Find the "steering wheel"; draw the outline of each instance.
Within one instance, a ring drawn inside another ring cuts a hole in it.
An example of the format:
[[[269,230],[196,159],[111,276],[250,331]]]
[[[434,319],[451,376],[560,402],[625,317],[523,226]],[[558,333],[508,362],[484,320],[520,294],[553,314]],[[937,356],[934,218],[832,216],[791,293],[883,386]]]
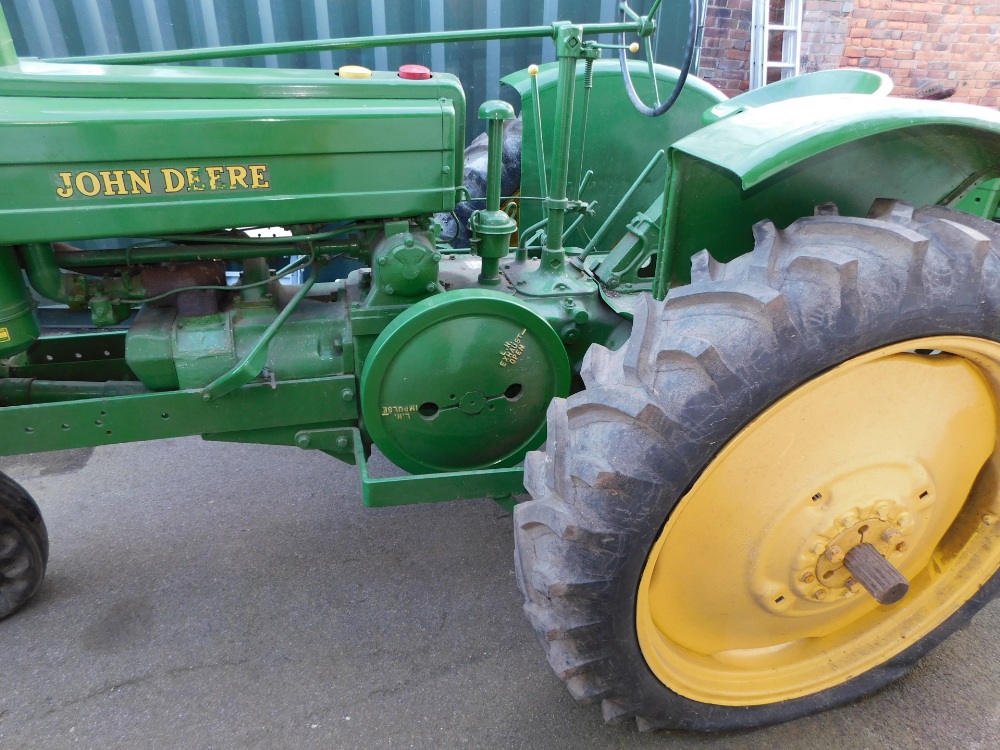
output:
[[[634,107],[642,114],[649,117],[659,117],[668,111],[677,101],[689,74],[694,58],[695,39],[697,34],[698,0],[689,0],[690,11],[689,16],[689,27],[682,66],[675,87],[666,101],[660,103],[654,68],[652,49],[649,36],[645,37],[646,47],[646,55],[657,103],[655,107],[648,106],[640,97],[636,91],[628,67],[625,44],[625,32],[621,33],[621,48],[619,52],[619,60],[627,94]],[[622,3],[621,18],[624,23],[626,17],[626,3]]]

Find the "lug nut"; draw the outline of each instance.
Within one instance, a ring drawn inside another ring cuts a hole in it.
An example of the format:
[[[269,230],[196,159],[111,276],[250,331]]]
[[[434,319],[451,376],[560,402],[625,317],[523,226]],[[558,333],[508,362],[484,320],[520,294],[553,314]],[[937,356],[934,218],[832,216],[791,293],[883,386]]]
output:
[[[806,571],[800,578],[800,581],[804,583],[812,583],[815,579],[815,575],[811,572]]]
[[[829,561],[833,563],[839,563],[844,559],[845,553],[838,545],[833,545],[828,548],[824,554],[824,557]]]
[[[908,544],[906,541],[902,541],[895,545],[895,550],[898,552],[905,552],[908,548]]]
[[[857,523],[857,517],[852,514],[848,514],[841,517],[839,520],[840,525],[844,528],[849,528]]]
[[[985,514],[982,520],[985,526],[992,526],[996,521],[996,517],[991,514]]]
[[[889,527],[884,530],[881,536],[882,540],[887,543],[893,543],[894,539],[899,536],[899,532],[895,528]]]
[[[813,598],[818,601],[824,600],[827,594],[826,589],[819,589],[812,594]]]
[[[861,584],[857,580],[853,578],[849,578],[845,584],[846,589],[851,593],[857,593],[861,588]]]

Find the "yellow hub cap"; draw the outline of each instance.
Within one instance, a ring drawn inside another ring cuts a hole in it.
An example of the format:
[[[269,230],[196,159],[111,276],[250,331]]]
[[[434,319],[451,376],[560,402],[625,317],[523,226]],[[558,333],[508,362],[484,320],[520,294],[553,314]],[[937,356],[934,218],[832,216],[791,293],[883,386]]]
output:
[[[700,702],[723,705],[759,705],[801,697],[842,683],[890,659],[936,629],[1000,569],[1000,508],[996,394],[1000,393],[1000,344],[968,337],[932,337],[887,347],[858,357],[801,386],[758,416],[722,450],[676,507],[652,549],[641,579],[637,599],[637,633],[642,653],[655,675],[674,692]],[[843,562],[845,554],[860,543],[872,544],[910,583],[909,593],[897,604],[881,606],[855,580]]]

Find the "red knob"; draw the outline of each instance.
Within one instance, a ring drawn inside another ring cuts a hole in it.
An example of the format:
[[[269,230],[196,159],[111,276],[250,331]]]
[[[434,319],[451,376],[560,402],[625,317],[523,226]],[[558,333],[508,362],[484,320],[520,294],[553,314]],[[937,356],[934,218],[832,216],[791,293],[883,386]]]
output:
[[[404,79],[411,80],[426,80],[431,78],[431,70],[424,66],[415,64],[407,64],[401,66],[398,71],[399,76]]]

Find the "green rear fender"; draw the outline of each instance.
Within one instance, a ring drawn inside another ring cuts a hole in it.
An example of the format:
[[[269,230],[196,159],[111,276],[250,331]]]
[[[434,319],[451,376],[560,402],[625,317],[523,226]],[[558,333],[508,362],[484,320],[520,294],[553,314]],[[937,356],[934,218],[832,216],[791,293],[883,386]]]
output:
[[[1000,114],[984,108],[952,103],[841,94],[786,100],[737,113],[693,133],[673,144],[669,151],[672,186],[668,200],[670,248],[669,267],[673,284],[689,282],[690,256],[706,247],[715,258],[725,262],[752,249],[752,225],[767,218],[782,227],[805,215],[812,215],[815,205],[833,201],[844,215],[865,216],[874,200],[885,197],[903,200],[917,205],[942,204],[969,210],[974,204],[977,213],[992,218],[997,208],[969,201],[970,194],[1000,176]]]

